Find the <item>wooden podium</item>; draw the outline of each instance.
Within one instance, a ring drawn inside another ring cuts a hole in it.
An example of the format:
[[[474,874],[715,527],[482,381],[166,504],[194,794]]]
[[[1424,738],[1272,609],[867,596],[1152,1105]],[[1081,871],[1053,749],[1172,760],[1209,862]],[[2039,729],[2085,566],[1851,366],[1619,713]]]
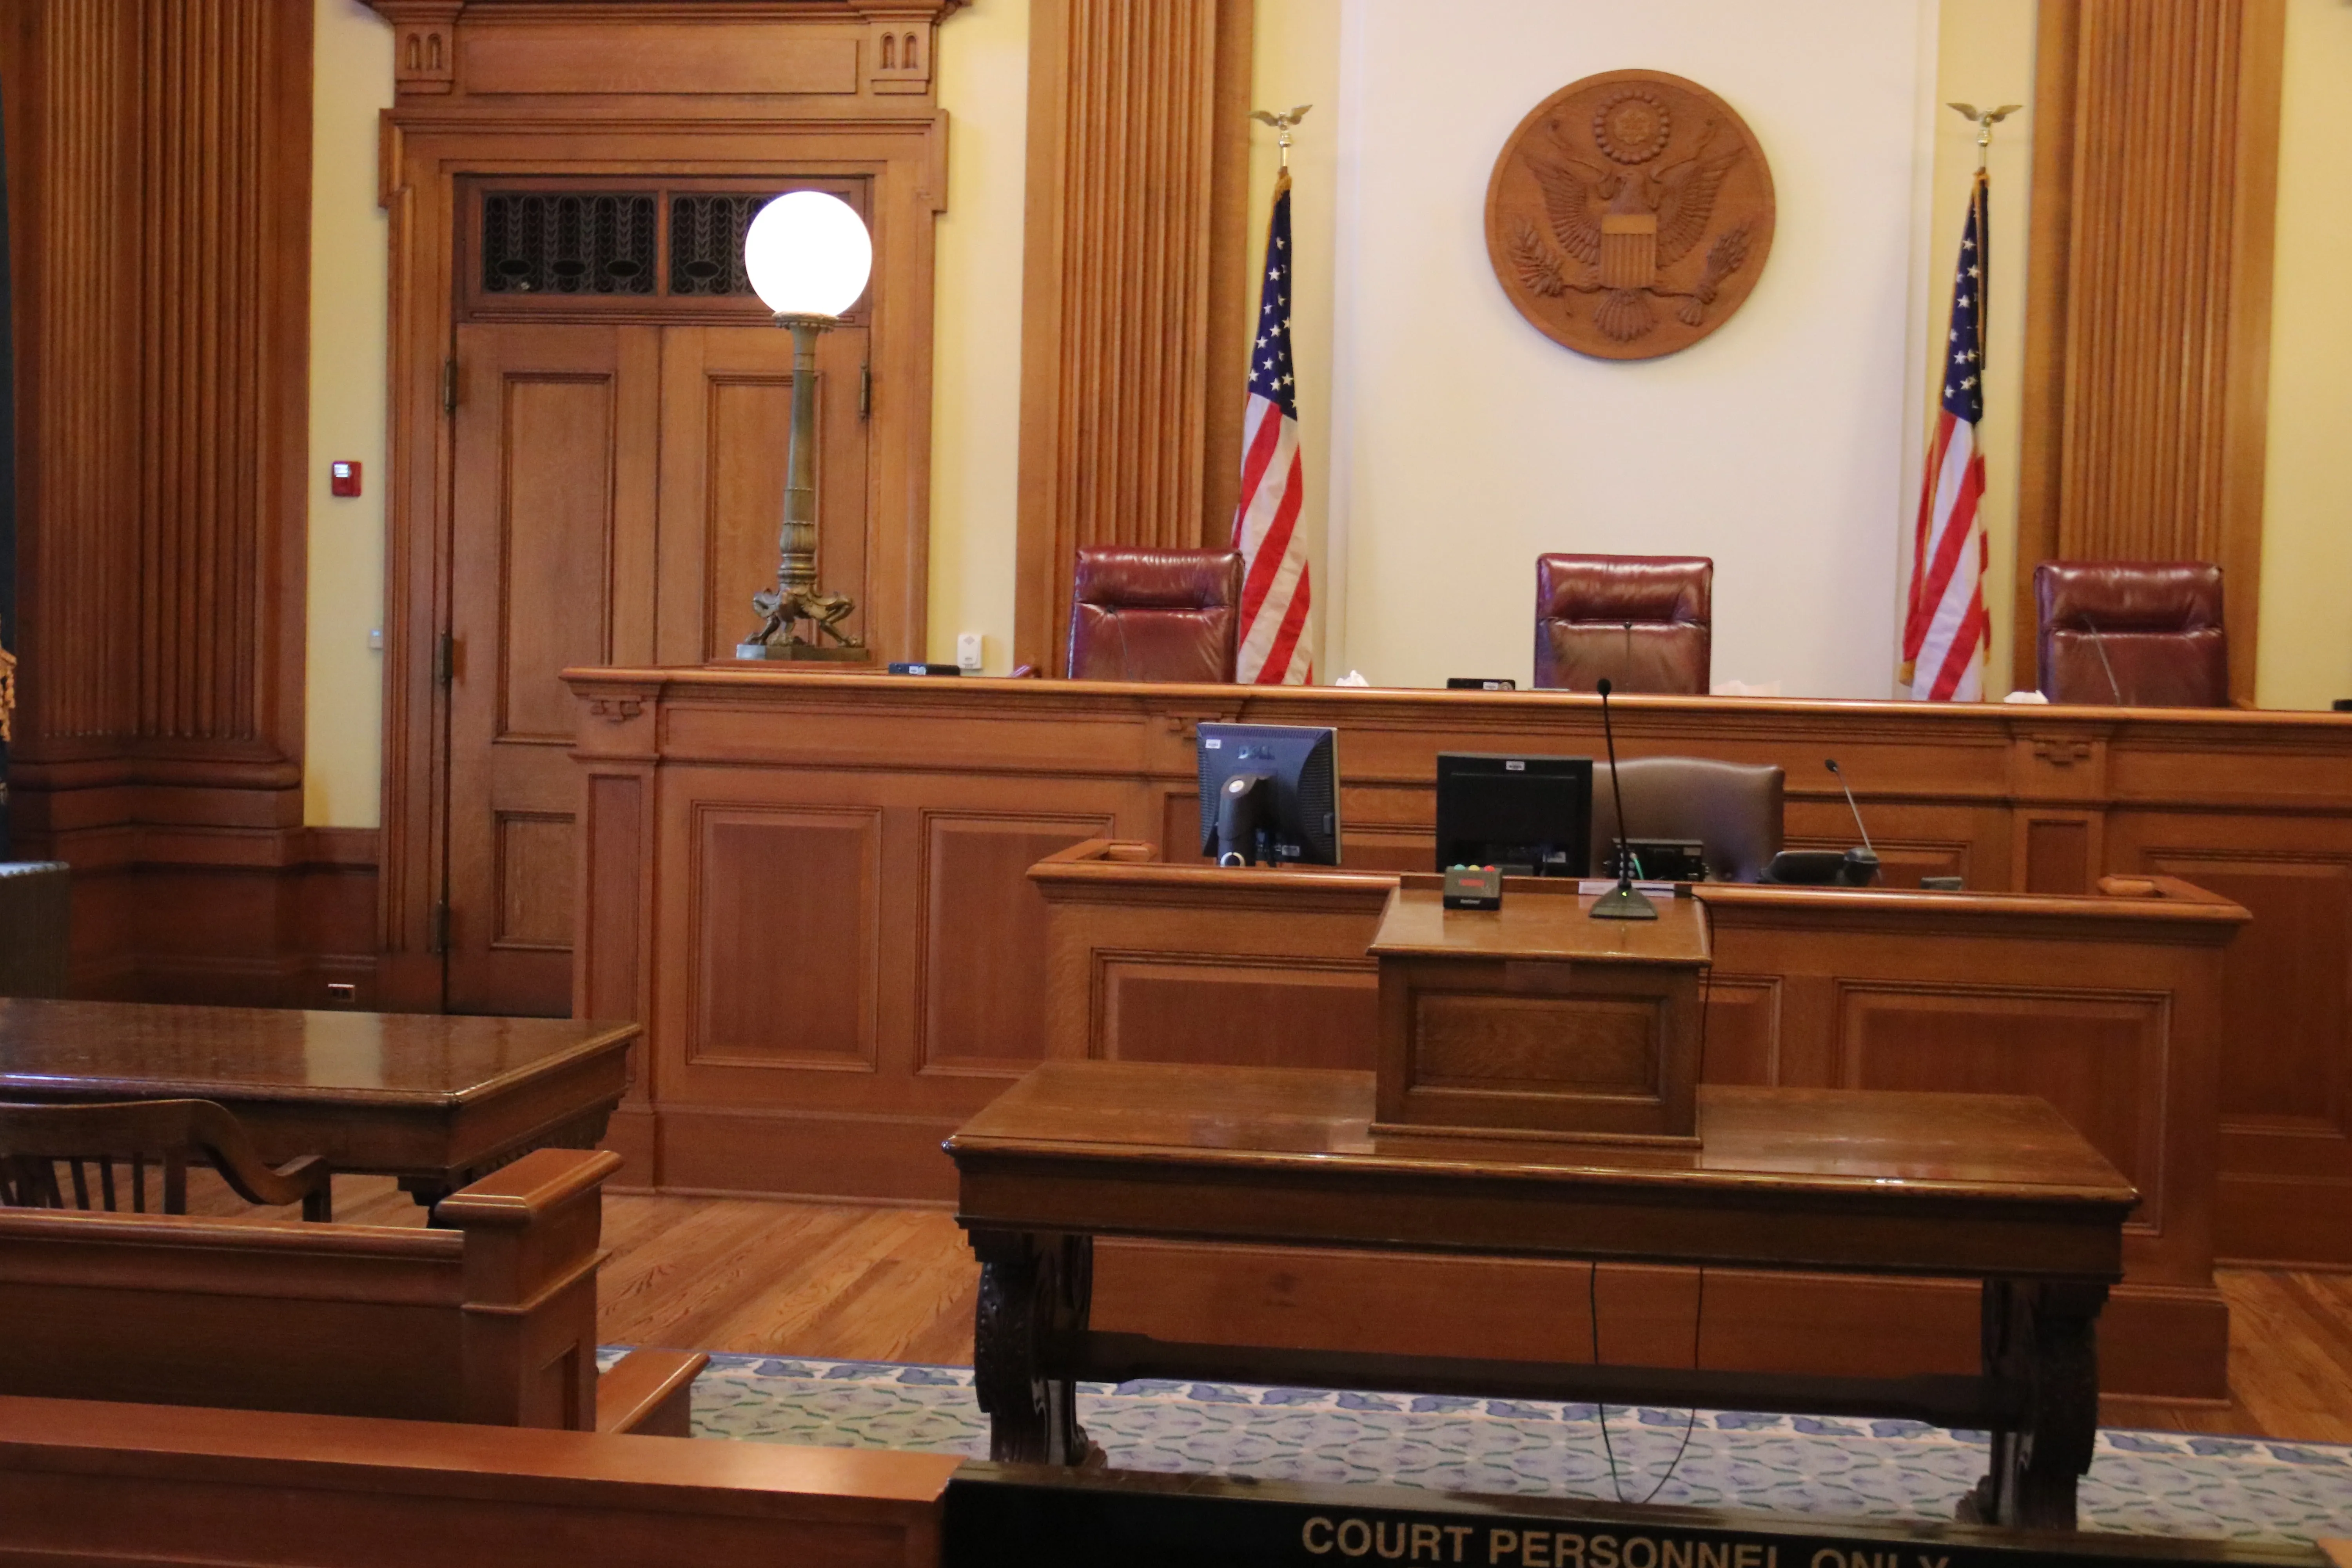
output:
[[[1408,874],[1391,896],[1370,950],[1380,968],[1375,1131],[1494,1136],[1497,1133],[1696,1147],[1696,1102],[1703,1031],[1698,977],[1712,958],[1706,918],[1696,899],[1659,894],[1657,921],[1594,920],[1593,900],[1568,880],[1507,878],[1499,910],[1445,910],[1440,877]]]

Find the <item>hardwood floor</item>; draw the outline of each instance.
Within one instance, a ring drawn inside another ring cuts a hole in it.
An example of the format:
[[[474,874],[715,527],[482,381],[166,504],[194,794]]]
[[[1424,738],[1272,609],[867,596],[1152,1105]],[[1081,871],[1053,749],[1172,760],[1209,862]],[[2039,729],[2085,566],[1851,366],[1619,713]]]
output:
[[[604,1240],[614,1254],[600,1279],[600,1335],[605,1342],[856,1360],[969,1363],[978,1269],[958,1227],[943,1211],[742,1200],[608,1194],[604,1205]],[[2352,1275],[2225,1269],[2219,1280],[2231,1309],[2231,1403],[2204,1405],[2110,1397],[2101,1402],[2105,1425],[2262,1436],[2288,1440],[2352,1443]],[[421,1225],[422,1212],[385,1179],[337,1178],[336,1218],[350,1224]],[[291,1217],[290,1211],[246,1211],[226,1192],[202,1186],[192,1173],[192,1210]]]

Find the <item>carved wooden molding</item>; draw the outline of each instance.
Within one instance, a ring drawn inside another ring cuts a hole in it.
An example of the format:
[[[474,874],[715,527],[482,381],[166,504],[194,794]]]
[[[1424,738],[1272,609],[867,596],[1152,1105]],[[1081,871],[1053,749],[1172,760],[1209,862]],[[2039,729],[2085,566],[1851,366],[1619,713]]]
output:
[[[2014,634],[2016,669],[2034,668],[2036,617],[2032,569],[2044,558],[2205,560],[2223,567],[2232,698],[2251,701],[2254,686],[2284,0],[2043,0],[2041,9]]]
[[[1035,0],[1032,9],[1015,660],[1059,673],[1076,549],[1089,544],[1225,545],[1238,488],[1250,264],[1247,166],[1253,0]]]

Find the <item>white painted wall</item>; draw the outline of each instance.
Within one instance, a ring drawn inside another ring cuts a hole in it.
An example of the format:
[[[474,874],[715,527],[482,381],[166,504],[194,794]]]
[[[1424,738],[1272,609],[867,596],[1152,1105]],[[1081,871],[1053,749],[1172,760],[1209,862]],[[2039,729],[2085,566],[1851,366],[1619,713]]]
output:
[[[1891,690],[1898,535],[1906,515],[1906,337],[1914,322],[1921,67],[1936,13],[1918,0],[1831,0],[1764,7],[1741,0],[1490,0],[1439,12],[1393,0],[1346,0],[1342,19],[1330,574],[1344,580],[1327,634],[1328,674],[1357,667],[1377,683],[1433,687],[1450,675],[1531,676],[1533,559],[1546,550],[1709,554],[1717,561],[1715,674],[1806,695],[1877,697]],[[1681,73],[1722,94],[1752,126],[1771,162],[1780,213],[1769,266],[1738,316],[1690,350],[1659,360],[1622,364],[1586,359],[1551,342],[1517,314],[1493,276],[1483,240],[1483,200],[1494,156],[1526,110],[1560,87],[1591,72],[1635,66]]]

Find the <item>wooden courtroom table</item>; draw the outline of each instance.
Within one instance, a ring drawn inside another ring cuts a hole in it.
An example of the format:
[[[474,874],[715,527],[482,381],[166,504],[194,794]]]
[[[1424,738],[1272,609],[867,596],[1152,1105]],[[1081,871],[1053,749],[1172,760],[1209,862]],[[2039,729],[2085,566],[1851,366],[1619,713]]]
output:
[[[1077,1464],[1088,1447],[1075,1415],[1075,1383],[1156,1377],[1911,1418],[1993,1432],[1990,1471],[1962,1506],[1968,1517],[2005,1524],[2069,1528],[2096,1430],[2096,1321],[2109,1285],[2121,1277],[2121,1227],[2138,1198],[2129,1183],[2044,1103],[2023,1097],[1705,1087],[1696,1151],[1537,1137],[1477,1140],[1374,1131],[1371,1076],[1340,1071],[1055,1061],[1035,1068],[948,1142],[959,1179],[958,1216],[984,1268],[976,1310],[975,1391],[992,1418],[992,1458]],[[1983,1361],[1977,1373],[1881,1380],[1610,1365],[1453,1360],[1166,1342],[1089,1327],[1093,1242],[1097,1236],[1949,1277],[1981,1282]]]
[[[542,1147],[593,1148],[628,1083],[628,1048],[640,1031],[629,1023],[0,999],[0,1098],[21,1102],[199,1098],[226,1105],[272,1164],[303,1155],[321,1155],[334,1172],[393,1175],[422,1203],[430,1204],[517,1155]]]
[[[574,669],[582,791],[574,1013],[646,1023],[646,1068],[614,1120],[613,1140],[648,1184],[671,1188],[944,1202],[952,1185],[937,1143],[1047,1052],[1046,907],[1026,873],[1042,858],[1097,837],[1184,847],[1197,826],[1193,726],[1207,720],[1336,726],[1347,864],[1351,869],[1431,869],[1434,761],[1439,751],[1601,752],[1597,700],[1578,694],[913,679],[737,668]],[[1790,845],[1843,848],[1855,830],[1823,757],[1839,759],[1894,883],[1958,873],[1974,893],[2091,895],[2101,875],[2177,876],[2252,911],[2252,921],[2219,961],[2230,1040],[2201,1110],[2219,1120],[2210,1236],[2222,1258],[2352,1267],[2352,715],[1785,700],[1633,697],[1612,701],[1623,755],[1696,754],[1786,769]],[[1831,982],[1786,972],[1780,983],[1718,992],[1709,1070],[1735,1059],[1826,1080],[1824,1016],[1864,1020],[1885,1039],[1917,994],[1872,990],[1839,1002]],[[2156,1062],[2136,997],[2064,998],[2066,1075],[2130,1077],[2136,1116]],[[2038,981],[2014,985],[2011,1014],[2033,1018]],[[2171,1176],[2123,1165],[2168,1202]],[[1897,1072],[1893,1052],[1867,1070]]]
[[[2176,879],[2159,879],[2109,896],[2064,897],[1698,884],[1693,902],[1704,911],[1713,959],[1701,982],[1700,1077],[1723,1085],[2030,1093],[2048,1100],[2145,1194],[2126,1233],[2126,1278],[2109,1310],[2104,1375],[2110,1392],[2225,1398],[2228,1310],[2212,1279],[2216,1076],[2227,1043],[2221,966],[2247,925],[2243,909]],[[1150,846],[1094,840],[1047,858],[1030,872],[1047,904],[1049,1058],[1372,1068],[1382,1031],[1373,940],[1400,882],[1397,874],[1304,868],[1235,869],[1155,862]],[[1725,1363],[1779,1370],[1972,1362],[1975,1352],[1973,1295],[1953,1283],[1793,1279],[1778,1276],[1732,1276],[1712,1283],[1725,1328],[1709,1348]],[[1367,1289],[1375,1263],[1325,1255],[1234,1256],[1120,1242],[1106,1249],[1102,1302],[1121,1320],[1171,1333],[1208,1320],[1263,1336],[1310,1301],[1318,1312]],[[1450,1342],[1520,1342],[1536,1302],[1570,1287],[1538,1264],[1506,1272],[1459,1263],[1423,1267]],[[1688,1281],[1648,1275],[1622,1283],[1652,1316],[1686,1318]],[[1516,884],[1528,909],[1560,884]],[[1475,931],[1496,916],[1450,915],[1448,923]]]

